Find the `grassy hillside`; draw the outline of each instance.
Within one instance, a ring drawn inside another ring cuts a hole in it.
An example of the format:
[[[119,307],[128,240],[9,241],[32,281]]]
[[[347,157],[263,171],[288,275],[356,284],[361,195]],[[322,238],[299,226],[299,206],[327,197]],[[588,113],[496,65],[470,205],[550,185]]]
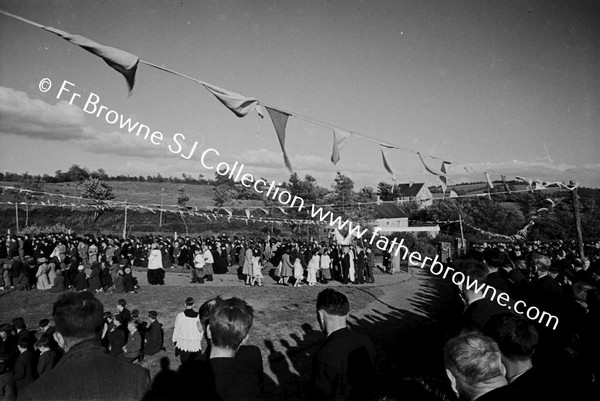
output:
[[[77,232],[122,234],[124,222],[124,212],[122,208],[107,211],[94,223],[92,210],[67,207],[29,206],[29,225],[44,227],[60,223]],[[116,200],[146,205],[155,204],[160,206],[162,189],[164,188],[164,206],[177,204],[178,188],[183,184],[171,183],[127,182],[110,181]],[[185,216],[185,222],[189,233],[206,235],[226,233],[232,235],[249,235],[269,233],[289,233],[290,228],[283,225],[276,225],[259,222],[254,223],[234,220],[230,222],[223,219],[209,221],[206,217]],[[185,234],[186,228],[179,214],[163,213],[161,226],[159,226],[160,213],[140,210],[128,210],[127,231],[132,234],[159,233],[172,236],[175,231],[179,234]],[[184,185],[190,199],[187,204],[191,206],[214,206],[212,185]],[[80,197],[82,190],[75,182],[49,183],[42,188],[44,192]],[[7,229],[15,230],[16,226],[14,205],[0,205],[0,230],[5,233]],[[24,196],[14,191],[6,191],[0,195],[0,202],[15,201],[25,201]],[[69,205],[73,203],[78,204],[77,200],[55,196],[38,196],[37,202],[50,200],[54,203],[60,202]],[[19,225],[22,230],[25,224],[25,205],[19,205]],[[255,200],[236,200],[236,205],[243,206],[263,205]],[[17,187],[18,183],[0,182],[0,185]]]

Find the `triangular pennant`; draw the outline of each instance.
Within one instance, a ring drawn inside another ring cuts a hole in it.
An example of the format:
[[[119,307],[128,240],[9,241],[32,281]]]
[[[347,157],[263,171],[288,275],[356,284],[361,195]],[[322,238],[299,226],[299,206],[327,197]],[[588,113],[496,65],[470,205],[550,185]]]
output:
[[[248,219],[249,217],[250,219],[251,214],[249,209],[245,209],[245,213]]]
[[[285,138],[286,132],[285,132],[288,119],[290,114],[265,106],[270,116],[272,121],[279,140],[280,145],[283,153],[284,159],[285,164],[290,171],[293,171],[288,157],[285,148]]]
[[[443,161],[442,164],[443,172],[439,172],[434,170],[428,166],[426,164],[420,152],[417,152],[418,155],[423,165],[428,172],[437,176],[441,176],[446,174],[445,171],[445,164],[450,164],[449,162]]]
[[[494,187],[494,186],[491,180],[490,175],[488,172],[484,172],[485,177],[486,179],[487,185],[489,189],[493,189]]]
[[[390,174],[393,181],[397,181],[396,180],[394,173],[391,168],[387,160],[386,155],[382,145],[381,150],[382,157],[383,163],[383,165],[386,171]]]
[[[257,104],[255,108],[258,117],[257,128],[257,137],[261,136],[260,135],[260,124],[263,119],[264,119],[265,115],[264,111],[261,105],[259,104]]]
[[[210,84],[204,83],[203,86],[210,92],[224,105],[234,113],[237,117],[244,117],[253,110],[258,103],[258,100],[254,98],[248,98],[236,93]]]
[[[501,174],[501,179],[503,183],[505,190],[507,193],[511,193],[510,187],[506,181],[506,176],[502,175]]]
[[[136,72],[139,61],[138,57],[122,50],[100,44],[80,35],[74,35],[64,31],[45,25],[42,29],[53,33],[74,44],[79,46],[95,55],[101,57],[106,63],[125,77],[129,87],[130,92],[134,86]]]
[[[339,161],[340,157],[340,151],[348,140],[352,134],[349,132],[337,128],[333,130],[333,148],[331,158],[331,160],[334,165]]]
[[[443,194],[445,194],[447,186],[446,168],[446,164],[450,164],[450,162],[443,161],[441,166],[440,170],[442,174],[439,177],[442,184]]]

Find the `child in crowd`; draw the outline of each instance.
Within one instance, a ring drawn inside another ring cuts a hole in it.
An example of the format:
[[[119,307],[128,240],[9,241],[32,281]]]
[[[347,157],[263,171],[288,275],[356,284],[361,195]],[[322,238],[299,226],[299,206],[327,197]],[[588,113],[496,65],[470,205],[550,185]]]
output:
[[[36,342],[35,347],[39,350],[40,354],[38,357],[37,370],[37,374],[40,379],[42,377],[51,371],[54,366],[55,362],[55,352],[51,350],[50,343],[50,338],[46,336],[43,336]]]
[[[263,284],[262,283],[263,275],[261,271],[262,267],[262,265],[260,261],[260,254],[258,250],[253,251],[252,262],[252,278],[251,285],[255,285],[262,286]]]
[[[126,322],[130,320],[132,318],[130,310],[126,307],[127,303],[126,299],[119,299],[117,302],[117,309],[119,312],[117,316],[120,316],[122,322]]]

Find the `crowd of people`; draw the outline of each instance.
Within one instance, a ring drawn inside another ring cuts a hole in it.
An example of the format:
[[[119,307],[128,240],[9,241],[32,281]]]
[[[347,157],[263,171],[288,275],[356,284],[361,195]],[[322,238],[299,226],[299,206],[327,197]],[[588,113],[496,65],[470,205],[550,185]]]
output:
[[[400,378],[383,397],[375,391],[376,344],[348,328],[349,302],[345,294],[329,286],[319,292],[315,306],[318,324],[327,338],[312,355],[311,370],[305,397],[312,400],[464,400],[595,399],[600,393],[600,260],[600,243],[585,248],[587,258],[581,258],[573,243],[559,242],[547,244],[484,244],[473,246],[468,254],[447,263],[472,280],[477,280],[556,317],[560,322],[556,329],[502,306],[465,284],[451,286],[451,299],[444,300],[447,308],[460,316],[444,328],[446,341],[439,353],[440,375]],[[52,307],[52,319],[41,320],[37,334],[27,330],[24,320],[18,317],[0,326],[0,395],[20,394],[18,399],[94,399],[100,394],[117,399],[186,399],[188,393],[201,388],[205,399],[258,400],[264,396],[264,371],[260,348],[246,344],[254,319],[253,308],[240,298],[210,298],[197,308],[194,298],[185,299],[182,311],[175,316],[171,340],[181,364],[177,372],[162,371],[152,380],[139,363],[147,356],[165,351],[164,333],[156,311],[148,311],[144,320],[138,310],[128,310],[125,298],[118,301],[114,315],[106,311],[89,287],[84,291],[65,291]],[[238,265],[247,285],[260,284],[253,267],[271,263],[279,285],[324,282],[333,278],[345,283],[372,282],[373,252],[361,243],[350,246],[272,240],[258,241],[218,238],[173,240],[156,237],[121,242],[104,236],[95,259],[84,260],[69,248],[87,239],[57,235],[54,246],[46,246],[50,255],[32,253],[36,257],[63,262],[70,257],[85,267],[112,257],[122,272],[131,259],[137,265],[131,249],[142,248],[140,265],[147,265],[150,285],[164,283],[164,274],[154,273],[150,281],[150,264],[167,259],[172,265],[189,266],[193,282],[211,281],[213,274],[220,274],[231,264]],[[19,239],[11,237],[6,257],[14,262],[15,258],[26,265],[28,255],[17,246]],[[65,288],[79,289],[66,277]],[[49,238],[33,238],[40,246]],[[58,243],[66,249],[55,256]],[[73,382],[91,383],[83,388]],[[165,263],[155,270],[165,270]]]
[[[266,266],[273,267],[277,283],[286,286],[314,285],[332,280],[355,284],[374,283],[375,256],[371,248],[359,243],[355,246],[342,246],[332,241],[324,242],[303,242],[294,240],[230,238],[224,235],[216,237],[166,237],[150,235],[138,238],[131,237],[124,240],[111,236],[100,236],[57,233],[53,234],[0,236],[0,256],[2,267],[0,278],[0,290],[16,289],[21,290],[36,289],[40,290],[63,291],[70,288],[79,291],[89,290],[93,292],[110,291],[118,293],[134,293],[141,289],[133,273],[133,267],[147,268],[148,285],[165,285],[165,270],[178,267],[190,270],[191,283],[202,284],[213,280],[215,274],[224,274],[239,266],[239,274],[244,277],[246,285],[262,286]]]

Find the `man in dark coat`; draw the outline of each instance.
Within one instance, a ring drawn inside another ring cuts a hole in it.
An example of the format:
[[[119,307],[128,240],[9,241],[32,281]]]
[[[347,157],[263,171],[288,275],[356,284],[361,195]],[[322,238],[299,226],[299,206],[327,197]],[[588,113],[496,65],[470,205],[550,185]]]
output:
[[[350,261],[351,255],[348,247],[344,247],[343,252],[343,256],[341,260],[342,274],[342,283],[344,284],[348,284],[349,282],[349,274],[350,266],[351,262]]]
[[[356,268],[356,275],[355,280],[356,284],[364,284],[365,268],[366,260],[366,256],[364,252],[363,248],[360,244],[357,245]]]
[[[105,353],[99,342],[103,321],[103,305],[89,292],[76,293],[70,292],[61,296],[54,304],[53,315],[57,330],[56,336],[59,343],[66,351],[60,362],[47,374],[27,387],[18,399],[23,400],[107,399],[124,400],[141,400],[150,388],[150,377],[148,371],[140,366],[116,359]]]
[[[349,311],[349,302],[345,295],[331,288],[327,288],[319,293],[316,306],[318,321],[322,331],[327,335],[327,339],[313,356],[310,380],[309,399],[314,400],[369,400],[373,389],[375,350],[373,345],[367,337],[351,331],[347,326],[347,318]]]
[[[14,370],[14,378],[17,390],[17,394],[20,394],[25,388],[27,386],[33,382],[35,378],[34,376],[33,353],[29,349],[30,345],[28,340],[22,338],[18,340],[18,345],[19,355],[15,361]]]
[[[158,313],[155,311],[150,311],[149,314],[150,324],[146,330],[144,354],[147,355],[153,355],[160,351],[163,347],[164,337],[164,332],[162,328],[162,324],[157,321],[157,317]]]

